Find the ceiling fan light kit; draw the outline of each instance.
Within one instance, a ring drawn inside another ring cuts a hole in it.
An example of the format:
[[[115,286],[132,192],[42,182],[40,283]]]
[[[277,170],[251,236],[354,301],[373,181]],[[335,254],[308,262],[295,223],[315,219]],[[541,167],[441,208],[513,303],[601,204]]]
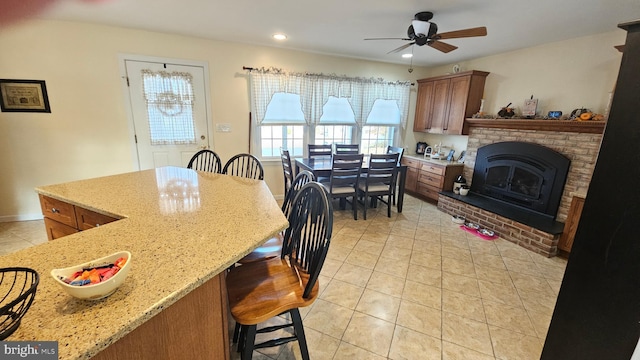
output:
[[[430,21],[433,16],[432,12],[425,11],[417,13],[408,28],[407,33],[408,38],[368,38],[364,40],[401,40],[410,42],[388,52],[387,54],[399,52],[413,45],[422,46],[427,45],[446,54],[458,48],[456,46],[442,42],[441,39],[449,39],[484,36],[487,35],[486,27],[478,27],[465,29],[442,33],[438,33],[438,26],[434,23]]]

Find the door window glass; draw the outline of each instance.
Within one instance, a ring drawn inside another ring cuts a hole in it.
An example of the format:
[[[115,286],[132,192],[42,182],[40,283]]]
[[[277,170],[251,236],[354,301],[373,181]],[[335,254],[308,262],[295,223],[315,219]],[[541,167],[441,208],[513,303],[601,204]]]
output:
[[[190,73],[160,71],[142,70],[143,86],[144,97],[146,102],[150,134],[151,145],[190,144],[196,144],[195,125],[193,115],[194,95],[193,90],[192,77]]]

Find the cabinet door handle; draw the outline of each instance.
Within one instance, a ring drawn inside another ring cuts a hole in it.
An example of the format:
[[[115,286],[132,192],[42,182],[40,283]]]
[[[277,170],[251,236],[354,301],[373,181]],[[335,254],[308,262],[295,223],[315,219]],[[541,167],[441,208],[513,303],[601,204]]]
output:
[[[57,209],[56,208],[52,208],[51,211],[53,213],[59,213],[61,212]]]

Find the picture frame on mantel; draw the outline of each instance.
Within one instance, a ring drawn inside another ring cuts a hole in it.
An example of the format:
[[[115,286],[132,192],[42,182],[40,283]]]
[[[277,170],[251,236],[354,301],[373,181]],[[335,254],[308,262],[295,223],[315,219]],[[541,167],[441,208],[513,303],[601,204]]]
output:
[[[36,112],[51,113],[45,81],[41,80],[0,79],[0,110],[3,112]]]

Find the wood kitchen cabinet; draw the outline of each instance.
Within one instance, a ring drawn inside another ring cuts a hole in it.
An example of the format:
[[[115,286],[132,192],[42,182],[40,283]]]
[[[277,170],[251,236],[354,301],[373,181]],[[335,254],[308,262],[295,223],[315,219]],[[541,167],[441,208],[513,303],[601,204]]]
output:
[[[414,124],[414,131],[443,134],[462,134],[464,120],[479,111],[486,77],[490,73],[473,70],[466,72],[418,80],[418,90]]]
[[[437,201],[439,192],[445,190],[451,190],[456,177],[462,173],[463,168],[463,164],[451,163],[444,161],[435,161],[423,160],[416,158],[411,158],[407,156],[402,158],[402,163],[407,166],[407,177],[405,189],[429,200]]]
[[[39,195],[42,212],[44,216],[44,222],[47,233],[48,239],[52,240],[84,230],[103,225],[110,222],[118,220],[117,218],[102,214],[77,206],[43,195]]]
[[[573,196],[563,231],[563,232],[558,242],[558,246],[559,254],[564,257],[568,257],[572,247],[574,239],[580,220],[585,200],[583,196]]]

